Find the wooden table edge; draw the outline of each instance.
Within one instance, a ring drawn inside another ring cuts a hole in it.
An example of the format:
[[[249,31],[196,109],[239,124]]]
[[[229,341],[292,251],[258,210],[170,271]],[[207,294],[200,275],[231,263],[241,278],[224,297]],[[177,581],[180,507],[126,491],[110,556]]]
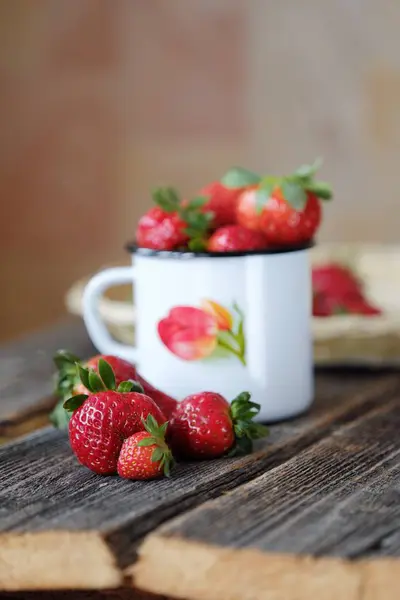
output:
[[[133,587],[157,594],[199,600],[216,600],[220,598],[227,600],[249,599],[256,600],[310,600],[314,598],[321,600],[334,600],[341,598],[348,600],[397,600],[400,587],[400,558],[359,559],[355,560],[331,557],[316,557],[304,555],[269,553],[247,548],[240,549],[226,548],[187,540],[177,537],[166,537],[155,532],[146,537],[138,552],[138,560],[124,571]]]
[[[55,530],[47,530],[29,533],[17,532],[0,534],[0,591],[69,590],[67,589],[88,590],[116,589],[124,584],[124,574],[117,564],[114,555],[101,534],[93,530],[81,531]]]

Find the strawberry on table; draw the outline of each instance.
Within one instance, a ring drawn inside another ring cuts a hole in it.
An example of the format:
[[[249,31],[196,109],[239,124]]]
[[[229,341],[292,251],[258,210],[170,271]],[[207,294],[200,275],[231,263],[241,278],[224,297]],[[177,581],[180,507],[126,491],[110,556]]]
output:
[[[327,183],[315,180],[314,176],[320,165],[320,161],[315,161],[314,165],[303,165],[292,174],[284,177],[268,176],[263,177],[242,169],[232,169],[223,177],[222,182],[229,187],[238,188],[246,188],[240,195],[237,206],[237,222],[244,227],[263,233],[268,243],[272,245],[284,245],[301,243],[312,239],[320,224],[321,218],[321,210],[320,199],[326,200],[331,198],[332,194],[331,188]]]
[[[236,251],[247,251],[264,249],[268,246],[264,235],[260,232],[251,230],[240,225],[227,225],[218,229],[213,233],[208,241],[207,249],[211,252],[220,252],[222,253]]]
[[[65,350],[59,350],[54,357],[54,361],[58,371],[56,377],[55,391],[60,400],[51,414],[50,419],[55,426],[61,429],[67,429],[70,415],[63,407],[64,401],[74,395],[81,394],[87,394],[88,391],[81,381],[76,366],[78,364],[87,368],[91,371],[98,373],[99,360],[102,359],[109,363],[113,370],[117,387],[122,381],[138,381],[143,388],[146,394],[152,398],[167,418],[172,414],[176,406],[176,400],[154,387],[136,372],[136,368],[129,362],[113,355],[97,355],[84,362],[83,362],[76,356]]]
[[[143,423],[145,430],[134,434],[124,441],[119,455],[117,469],[119,475],[124,478],[138,480],[143,480],[152,479],[164,475],[169,476],[173,461],[172,454],[165,440],[165,435],[168,423],[159,425],[150,413]]]
[[[210,211],[214,214],[212,224],[215,227],[219,227],[236,223],[236,211],[238,200],[241,194],[242,188],[234,189],[228,188],[219,181],[215,181],[200,189],[199,196],[207,198],[207,201],[203,208],[205,210]]]
[[[179,404],[176,411],[169,422],[167,438],[174,455],[187,459],[206,459],[217,458],[228,453],[232,454],[248,453],[252,451],[252,440],[268,436],[268,430],[264,425],[253,423],[253,417],[259,413],[260,405],[250,401],[250,395],[247,391],[242,393],[230,403],[220,394],[212,392],[202,392],[187,397]]]
[[[116,356],[110,355],[98,355],[88,360],[85,364],[86,368],[92,369],[98,373],[98,364],[100,357],[109,363],[114,372],[117,387],[123,381],[131,380],[138,381],[143,388],[145,393],[151,397],[159,407],[167,419],[175,409],[177,403],[176,400],[154,387],[138,373],[135,367],[127,361]],[[74,389],[74,393],[88,393],[80,381],[79,385]]]
[[[73,396],[64,403],[64,408],[69,411],[73,411],[69,424],[69,436],[71,448],[80,463],[98,474],[112,474],[116,472],[118,458],[124,439],[144,429],[143,421],[151,415],[160,426],[166,422],[165,416],[151,398],[144,394],[140,385],[131,381],[121,382],[117,388],[115,377],[111,366],[101,358],[98,364],[99,373],[77,366],[84,387],[89,391],[89,395],[83,394]]]
[[[102,359],[109,363],[113,371],[117,386],[122,382],[128,380],[136,380],[137,376],[136,368],[129,362],[113,355],[96,355],[84,361],[72,353],[66,350],[58,350],[53,359],[57,369],[56,380],[56,391],[58,395],[64,399],[74,395],[88,393],[82,382],[78,371],[75,365],[79,364],[92,371],[98,372],[98,368],[99,360]]]
[[[97,355],[90,358],[84,365],[84,367],[97,373],[99,372],[99,360],[102,359],[108,363],[112,368],[117,386],[124,381],[137,379],[137,375],[136,368],[131,363],[116,356],[110,355]],[[78,382],[73,391],[74,394],[84,394],[88,391],[79,378]]]

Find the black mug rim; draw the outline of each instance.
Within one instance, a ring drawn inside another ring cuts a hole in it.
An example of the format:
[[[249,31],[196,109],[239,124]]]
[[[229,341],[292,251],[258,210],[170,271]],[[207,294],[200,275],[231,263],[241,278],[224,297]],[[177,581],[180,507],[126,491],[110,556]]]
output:
[[[134,242],[129,242],[125,245],[125,249],[130,253],[149,258],[187,259],[206,258],[227,258],[249,256],[255,256],[283,254],[307,250],[315,246],[315,241],[312,239],[305,242],[283,246],[273,246],[260,250],[227,252],[223,253],[211,252],[195,252],[188,250],[156,250],[140,247]]]

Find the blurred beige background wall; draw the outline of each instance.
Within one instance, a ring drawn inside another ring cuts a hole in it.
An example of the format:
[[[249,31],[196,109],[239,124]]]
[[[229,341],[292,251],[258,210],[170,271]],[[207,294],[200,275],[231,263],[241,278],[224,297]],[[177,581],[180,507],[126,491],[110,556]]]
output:
[[[121,245],[134,234],[137,217],[150,203],[148,188],[161,183],[174,183],[186,193],[220,174],[234,163],[244,164],[254,169],[286,171],[321,154],[326,161],[321,175],[333,182],[337,198],[328,208],[319,240],[399,242],[400,218],[398,192],[400,165],[400,3],[386,0],[72,0],[0,0],[0,196],[1,200],[0,339],[52,321],[64,312],[63,293],[74,280],[109,261],[126,260]]]

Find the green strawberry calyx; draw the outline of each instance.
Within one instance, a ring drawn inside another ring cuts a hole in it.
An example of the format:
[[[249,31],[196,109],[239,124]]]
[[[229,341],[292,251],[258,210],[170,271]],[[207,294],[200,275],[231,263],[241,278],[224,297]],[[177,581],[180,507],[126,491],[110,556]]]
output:
[[[54,379],[54,393],[59,399],[49,416],[50,421],[57,429],[67,429],[70,418],[70,414],[62,408],[64,403],[73,393],[74,389],[79,382],[79,376],[75,365],[80,362],[80,358],[66,350],[58,350],[54,356],[53,361],[57,369]]]
[[[155,203],[167,213],[176,213],[179,217],[187,225],[183,232],[189,237],[188,248],[194,252],[201,252],[207,250],[207,240],[208,234],[212,228],[212,222],[215,214],[211,211],[205,212],[201,210],[208,200],[208,197],[198,196],[189,201],[184,202],[177,191],[171,187],[160,187],[153,191],[152,196]]]
[[[235,167],[229,170],[221,179],[221,183],[227,187],[232,188],[243,188],[252,185],[258,185],[257,196],[257,211],[261,212],[265,204],[268,202],[271,195],[276,188],[280,188],[285,199],[295,211],[303,211],[307,203],[307,192],[310,192],[322,200],[330,200],[333,194],[330,184],[324,181],[319,181],[314,178],[318,170],[322,165],[322,158],[317,158],[311,165],[302,165],[291,174],[286,176],[277,176],[267,175],[261,176],[240,167]]]
[[[61,398],[65,398],[70,396],[74,388],[79,381],[79,377],[76,371],[76,363],[81,362],[80,358],[66,350],[58,350],[53,358],[57,371],[55,379],[55,393]]]
[[[150,446],[154,446],[151,458],[151,462],[159,462],[160,467],[165,476],[169,477],[171,470],[174,465],[174,459],[172,453],[165,440],[166,430],[167,432],[168,422],[159,425],[154,417],[150,414],[148,414],[146,419],[141,418],[145,430],[149,435],[138,442],[138,446],[143,447]]]
[[[116,391],[120,393],[136,392],[144,394],[144,389],[138,382],[131,380],[121,382],[117,387],[114,373],[110,364],[101,357],[98,362],[98,374],[95,370],[85,368],[78,361],[75,366],[79,379],[86,389],[93,394],[109,390]],[[63,408],[67,411],[72,412],[79,408],[85,401],[88,397],[88,394],[79,394],[71,397],[64,401]]]
[[[260,410],[260,404],[250,401],[251,395],[249,392],[242,392],[231,402],[230,411],[236,442],[228,456],[236,456],[251,453],[253,449],[253,440],[259,439],[269,436],[269,431],[267,427],[252,420],[257,416]]]
[[[242,167],[235,166],[229,169],[223,176],[220,181],[226,188],[233,189],[238,189],[247,187],[252,185],[256,185],[260,184],[262,180],[262,176]]]

